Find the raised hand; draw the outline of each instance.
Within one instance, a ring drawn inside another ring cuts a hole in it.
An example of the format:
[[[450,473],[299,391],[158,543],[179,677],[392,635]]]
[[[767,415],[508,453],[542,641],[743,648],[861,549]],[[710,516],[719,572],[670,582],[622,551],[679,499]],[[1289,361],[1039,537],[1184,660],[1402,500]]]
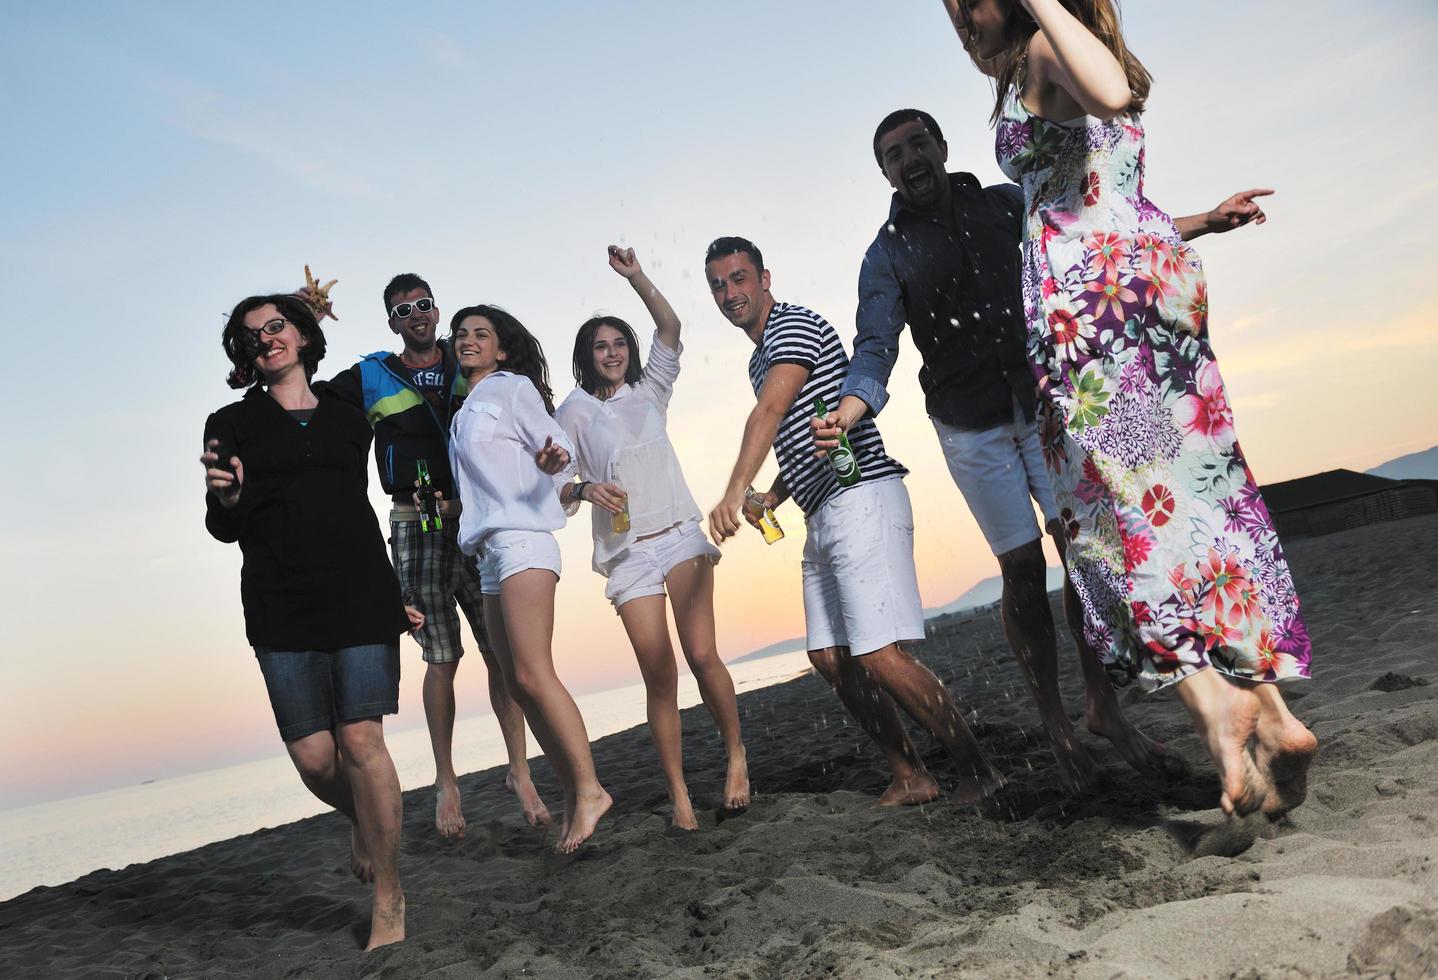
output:
[[[636,275],[641,275],[643,271],[632,248],[622,248],[616,245],[610,245],[607,250],[610,267],[626,279],[633,279]]]
[[[311,273],[307,264],[304,269],[306,285],[293,294],[309,306],[318,321],[322,321],[326,318],[338,320],[332,309],[332,302],[329,297],[329,290],[338,283],[335,278],[322,285]]]
[[[1231,195],[1209,213],[1208,220],[1209,231],[1216,233],[1222,233],[1250,223],[1261,225],[1267,221],[1266,215],[1254,198],[1273,195],[1274,189],[1251,189]]]
[[[237,456],[231,456],[224,461],[218,457],[219,440],[211,439],[206,441],[206,451],[201,454],[200,461],[206,470],[206,487],[227,508],[235,506],[238,502],[244,478],[243,464]]]
[[[552,437],[546,437],[545,445],[536,452],[535,459],[537,466],[545,473],[552,476],[560,472],[568,466],[570,461],[569,453],[562,447],[554,445]]]

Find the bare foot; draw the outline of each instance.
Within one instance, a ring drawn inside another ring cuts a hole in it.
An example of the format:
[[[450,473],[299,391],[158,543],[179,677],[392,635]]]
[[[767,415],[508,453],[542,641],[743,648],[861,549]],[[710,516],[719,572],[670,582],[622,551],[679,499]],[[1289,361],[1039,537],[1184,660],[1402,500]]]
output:
[[[352,824],[351,843],[351,871],[359,881],[366,883],[372,883],[374,879],[373,866],[365,848],[357,827]]]
[[[686,790],[678,797],[673,799],[671,826],[688,831],[695,831],[699,830],[699,824],[693,810],[691,801]]]
[[[1193,719],[1196,731],[1207,747],[1219,776],[1222,788],[1220,806],[1226,814],[1241,816],[1255,812],[1262,807],[1272,788],[1257,766],[1247,746],[1256,729],[1260,714],[1260,702],[1257,694],[1249,687],[1230,682],[1213,669],[1204,669],[1185,678],[1178,683],[1178,693]]]
[[[463,839],[466,823],[463,815],[460,793],[456,782],[441,782],[436,784],[435,826],[441,837],[447,839]]]
[[[372,913],[371,933],[365,951],[368,952],[380,947],[403,941],[405,937],[405,899],[403,893],[396,888],[393,896],[382,896],[377,892],[375,898]]]
[[[1082,746],[1075,744],[1065,751],[1055,744],[1053,748],[1061,783],[1066,793],[1077,796],[1095,792],[1101,787],[1103,780],[1102,773]]]
[[[993,795],[1007,785],[1007,779],[985,763],[986,769],[982,771],[975,771],[971,777],[960,781],[953,798],[954,802],[965,805],[975,804]]]
[[[1119,710],[1116,699],[1111,710],[1103,711],[1090,704],[1086,710],[1084,722],[1090,732],[1108,740],[1130,766],[1141,773],[1151,776],[1163,776],[1182,764],[1178,757],[1168,755],[1166,744],[1151,739],[1138,730]]]
[[[528,825],[535,828],[548,827],[552,821],[552,816],[539,795],[527,771],[517,778],[512,766],[506,777],[506,787],[517,797]]]
[[[1308,769],[1315,755],[1318,743],[1312,732],[1291,714],[1278,718],[1265,711],[1259,720],[1254,758],[1259,771],[1271,785],[1272,789],[1267,795],[1261,808],[1266,816],[1275,819],[1302,804],[1306,798]]]
[[[732,754],[729,759],[724,794],[724,809],[729,810],[742,810],[748,807],[751,801],[751,789],[747,766],[747,753],[742,746],[736,754]]]
[[[919,805],[934,801],[939,795],[939,787],[937,781],[926,771],[921,770],[905,777],[896,776],[879,798],[877,805],[883,807],[893,807]]]
[[[599,787],[598,794],[577,798],[572,817],[566,821],[566,831],[556,849],[563,853],[573,853],[592,835],[599,821],[611,808],[613,800],[607,792]]]

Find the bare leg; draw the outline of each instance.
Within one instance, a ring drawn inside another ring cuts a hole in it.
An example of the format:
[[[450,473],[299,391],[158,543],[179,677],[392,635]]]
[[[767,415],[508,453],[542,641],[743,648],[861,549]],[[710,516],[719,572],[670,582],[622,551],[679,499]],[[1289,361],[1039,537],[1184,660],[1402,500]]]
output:
[[[483,600],[490,641],[493,645],[493,657],[504,683],[529,726],[533,731],[553,770],[567,801],[561,836],[567,836],[571,802],[571,780],[562,757],[550,749],[556,744],[544,718],[527,706],[518,687],[510,640],[507,632],[501,597],[497,595],[485,595]]]
[[[422,689],[424,707],[436,768],[435,826],[442,838],[463,838],[466,825],[462,810],[461,797],[452,758],[452,747],[455,712],[454,681],[459,660],[444,663],[428,663]]]
[[[373,862],[374,874],[374,898],[371,929],[366,951],[403,940],[405,936],[405,899],[399,881],[398,862],[402,809],[400,787],[393,763],[384,742],[382,722],[379,717],[339,723],[337,738],[347,778],[352,788],[360,831]]]
[[[714,581],[713,564],[706,559],[696,559],[671,569],[666,581],[681,646],[692,673],[698,684],[701,696],[724,741],[727,757],[727,770],[723,802],[726,809],[737,810],[748,806],[751,798],[746,752],[742,739],[733,681],[717,650],[713,597]]]
[[[1070,631],[1077,646],[1085,689],[1085,724],[1089,731],[1110,741],[1125,761],[1137,771],[1150,775],[1162,775],[1168,767],[1181,766],[1176,757],[1169,756],[1165,745],[1149,738],[1132,725],[1122,712],[1115,690],[1104,669],[1099,653],[1090,646],[1083,636],[1083,616],[1081,604],[1073,585],[1066,576],[1064,587],[1064,609]]]
[[[481,617],[482,600],[477,608],[470,605],[474,597],[467,592],[459,596],[459,605],[467,619],[486,667],[490,702],[504,739],[509,763],[505,786],[518,798],[526,822],[533,827],[546,827],[551,821],[551,816],[533,783],[528,762],[524,716],[511,694],[501,669],[487,639],[489,628]]]
[[[1263,806],[1272,788],[1248,750],[1248,742],[1255,733],[1260,718],[1260,702],[1257,694],[1249,687],[1232,683],[1216,670],[1205,668],[1179,681],[1176,686],[1177,694],[1192,718],[1196,730],[1209,750],[1222,784],[1221,808],[1230,815],[1244,815],[1254,812]]]
[[[1046,565],[1040,543],[1036,540],[999,556],[1003,580],[1001,611],[1006,636],[1038,708],[1040,719],[1049,737],[1058,767],[1059,779],[1069,793],[1080,793],[1092,790],[1099,780],[1098,770],[1076,737],[1058,689],[1055,630],[1045,585]]]
[[[1291,714],[1276,683],[1257,683],[1254,689],[1260,703],[1260,713],[1256,732],[1257,740],[1254,755],[1259,769],[1273,787],[1262,807],[1263,813],[1275,819],[1300,805],[1306,798],[1308,769],[1316,753],[1318,742],[1312,732]]]
[[[351,823],[351,871],[360,881],[368,883],[374,880],[373,866],[358,826],[353,795],[342,764],[332,731],[322,731],[286,743],[286,748],[304,784],[315,796],[347,817]]]
[[[991,795],[1007,782],[989,763],[965,721],[959,708],[941,681],[925,666],[897,644],[891,644],[877,651],[849,659],[856,669],[884,691],[917,722],[937,739],[958,766],[961,775],[957,802],[972,803]]]
[[[685,782],[682,758],[682,727],[677,706],[677,671],[670,641],[664,595],[653,595],[632,599],[619,607],[619,614],[637,658],[646,688],[647,719],[672,803],[672,825],[687,830],[697,830],[698,826]]]
[[[893,699],[880,687],[872,682],[865,672],[854,667],[848,652],[837,647],[809,651],[809,658],[816,670],[827,680],[849,712],[876,743],[885,757],[891,771],[891,783],[878,800],[880,806],[916,805],[932,801],[939,795],[939,787],[918,756]]]
[[[612,807],[612,799],[597,781],[584,722],[573,700],[553,670],[552,650],[555,574],[544,569],[529,569],[506,578],[501,585],[499,621],[503,623],[513,670],[513,693],[546,753],[567,788],[567,830],[558,847],[565,853],[572,852],[591,836],[600,818]]]

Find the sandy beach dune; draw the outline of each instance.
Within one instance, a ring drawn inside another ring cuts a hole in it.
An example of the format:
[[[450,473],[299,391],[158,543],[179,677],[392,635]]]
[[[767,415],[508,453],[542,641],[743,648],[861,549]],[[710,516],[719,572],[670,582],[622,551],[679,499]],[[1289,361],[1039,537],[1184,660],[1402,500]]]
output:
[[[432,791],[406,794],[402,866],[409,910],[407,943],[364,956],[368,892],[348,875],[346,829],[336,816],[319,817],[119,871],[102,871],[0,904],[0,976],[471,977],[1233,977],[1438,976],[1438,518],[1426,517],[1293,542],[1289,551],[1315,645],[1315,681],[1289,688],[1294,709],[1323,741],[1308,803],[1283,824],[1226,822],[1216,808],[1218,787],[1174,697],[1124,696],[1139,726],[1194,762],[1193,774],[1155,783],[1133,774],[1101,740],[1085,736],[1111,780],[1104,793],[1066,799],[993,611],[943,624],[919,652],[976,715],[976,732],[1013,782],[995,806],[978,810],[945,803],[891,813],[872,806],[885,781],[877,757],[821,681],[812,676],[740,697],[757,798],[746,814],[720,819],[722,752],[703,708],[685,712],[685,753],[703,831],[687,835],[668,829],[663,786],[645,729],[633,729],[596,743],[595,764],[618,805],[590,846],[564,859],[524,826],[495,769],[462,778],[470,822],[467,839],[446,845],[431,831]],[[1075,714],[1083,703],[1071,645],[1064,643],[1064,689]],[[948,771],[940,752],[923,738],[928,763],[942,779]],[[551,805],[559,799],[543,762],[535,768]]]

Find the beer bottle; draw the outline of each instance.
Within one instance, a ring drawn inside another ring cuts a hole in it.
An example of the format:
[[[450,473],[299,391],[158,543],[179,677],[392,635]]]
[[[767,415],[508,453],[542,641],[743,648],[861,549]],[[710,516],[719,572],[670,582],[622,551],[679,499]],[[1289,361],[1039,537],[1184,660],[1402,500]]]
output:
[[[611,515],[611,530],[613,534],[626,534],[630,529],[630,520],[628,498],[627,493],[624,496],[623,510]]]
[[[840,485],[846,487],[852,486],[861,479],[861,472],[856,457],[846,433],[841,431],[838,436],[838,446],[828,450],[828,458]],[[823,398],[817,395],[814,400],[814,409],[818,418],[825,418],[829,412]]]
[[[752,516],[758,519],[758,528],[761,532],[766,543],[771,545],[784,537],[784,533],[772,509],[765,505],[761,496],[751,486],[746,489],[745,498],[745,510]]]
[[[423,534],[442,530],[443,524],[440,513],[436,490],[433,486],[426,459],[418,459],[416,463],[418,485],[418,493],[420,501],[420,523]]]

